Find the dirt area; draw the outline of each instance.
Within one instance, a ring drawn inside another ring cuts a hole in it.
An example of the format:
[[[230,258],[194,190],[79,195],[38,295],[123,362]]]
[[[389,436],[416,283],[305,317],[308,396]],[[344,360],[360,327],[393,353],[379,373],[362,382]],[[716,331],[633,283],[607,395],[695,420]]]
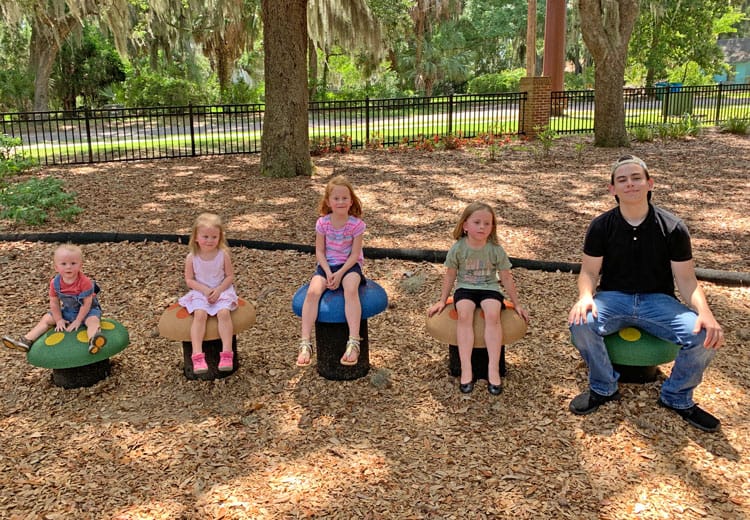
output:
[[[238,335],[241,368],[231,377],[213,382],[186,381],[182,373],[182,344],[159,337],[156,326],[163,309],[183,293],[182,266],[187,247],[172,242],[84,244],[85,270],[99,281],[104,312],[129,327],[131,346],[113,358],[113,375],[92,387],[67,391],[52,384],[49,370],[32,367],[19,352],[0,350],[0,519],[400,518],[743,519],[750,517],[750,288],[704,283],[709,300],[728,339],[696,391],[696,401],[723,420],[720,433],[705,435],[655,405],[661,382],[622,385],[623,399],[587,417],[573,416],[567,409],[570,399],[586,387],[586,370],[569,340],[565,317],[576,296],[575,275],[514,269],[514,278],[533,318],[527,336],[508,347],[508,373],[503,394],[492,398],[481,381],[471,395],[461,395],[448,371],[448,347],[425,334],[425,310],[440,295],[441,265],[387,259],[366,261],[366,274],[386,288],[391,303],[385,312],[368,320],[372,371],[367,377],[347,382],[325,380],[312,368],[294,367],[299,320],[291,311],[291,295],[311,276],[315,258],[303,253],[232,248],[239,294],[257,304],[257,325]],[[72,224],[56,221],[34,228],[0,221],[0,234],[64,231],[187,234],[194,216],[205,210],[223,215],[230,238],[313,244],[315,206],[326,181],[334,174],[348,175],[364,203],[367,247],[448,249],[457,216],[468,202],[481,198],[497,208],[500,240],[514,258],[578,262],[584,231],[591,218],[615,203],[606,190],[609,166],[623,150],[596,150],[585,137],[557,141],[548,156],[521,146],[507,147],[491,162],[486,149],[429,152],[380,150],[318,157],[313,178],[271,179],[260,177],[258,156],[234,156],[49,168],[38,173],[61,177],[84,211]],[[654,201],[683,217],[692,232],[696,264],[703,268],[750,273],[750,138],[712,133],[684,142],[637,144],[630,150],[646,160],[656,183]],[[24,241],[0,241],[0,334],[26,332],[44,312],[54,244]]]

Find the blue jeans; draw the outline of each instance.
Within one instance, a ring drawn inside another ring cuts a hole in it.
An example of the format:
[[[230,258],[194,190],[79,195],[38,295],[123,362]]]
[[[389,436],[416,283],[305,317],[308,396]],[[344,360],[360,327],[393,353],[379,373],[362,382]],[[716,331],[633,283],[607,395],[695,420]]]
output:
[[[598,311],[596,320],[589,311],[586,324],[570,326],[573,343],[580,352],[589,369],[589,383],[592,390],[601,395],[612,395],[618,388],[619,373],[614,370],[606,349],[603,337],[615,333],[628,326],[636,327],[657,337],[681,346],[669,377],[662,386],[661,398],[664,403],[676,409],[687,409],[694,405],[693,392],[702,379],[703,373],[715,355],[716,350],[704,348],[705,330],[701,330],[697,335],[692,332],[698,315],[675,298],[662,293],[629,294],[616,291],[603,291],[595,294],[594,300]]]

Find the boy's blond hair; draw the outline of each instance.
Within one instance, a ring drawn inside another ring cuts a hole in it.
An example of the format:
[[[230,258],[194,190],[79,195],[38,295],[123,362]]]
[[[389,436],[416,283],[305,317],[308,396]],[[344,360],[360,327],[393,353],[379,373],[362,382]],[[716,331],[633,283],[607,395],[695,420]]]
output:
[[[53,259],[57,260],[59,254],[64,252],[77,255],[79,259],[83,260],[83,254],[82,250],[79,246],[72,244],[66,243],[68,244],[63,244],[57,247],[53,255]]]

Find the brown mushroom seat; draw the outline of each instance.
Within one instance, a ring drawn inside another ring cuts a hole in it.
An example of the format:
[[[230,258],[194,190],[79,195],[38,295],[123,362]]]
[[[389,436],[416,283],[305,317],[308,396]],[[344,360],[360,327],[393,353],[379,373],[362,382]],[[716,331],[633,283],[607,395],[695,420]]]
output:
[[[193,317],[186,309],[177,303],[172,304],[165,309],[160,318],[158,326],[159,333],[162,337],[182,342],[183,346],[184,367],[183,368],[186,378],[193,379],[209,380],[226,377],[236,371],[240,365],[236,345],[236,334],[254,325],[256,320],[255,308],[252,303],[240,298],[236,309],[231,312],[233,328],[232,348],[234,352],[234,366],[232,371],[224,372],[218,370],[219,353],[223,350],[218,330],[218,320],[214,315],[208,318],[204,336],[203,349],[209,369],[206,374],[197,374],[193,372],[191,356],[192,348],[190,333]]]
[[[449,345],[449,372],[454,376],[460,376],[460,361],[458,355],[456,331],[457,320],[458,316],[452,298],[449,298],[446,307],[439,313],[427,318],[426,325],[427,332],[435,339]],[[505,308],[501,311],[501,322],[503,333],[503,344],[501,348],[500,373],[504,376],[506,372],[505,363],[505,346],[523,338],[527,330],[527,325],[525,321],[515,310],[511,302],[504,301]],[[472,364],[474,377],[478,379],[486,379],[488,359],[484,338],[484,312],[478,307],[474,314],[473,326],[474,332],[474,349],[472,353]]]

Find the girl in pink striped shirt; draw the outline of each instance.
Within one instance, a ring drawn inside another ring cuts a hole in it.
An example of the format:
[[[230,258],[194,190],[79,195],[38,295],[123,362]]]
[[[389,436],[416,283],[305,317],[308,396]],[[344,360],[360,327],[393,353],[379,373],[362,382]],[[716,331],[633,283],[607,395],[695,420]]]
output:
[[[319,203],[319,218],[316,223],[316,257],[318,264],[310,282],[302,308],[302,322],[298,356],[296,363],[299,366],[307,366],[311,363],[312,351],[311,335],[313,326],[317,318],[319,301],[325,289],[335,290],[343,286],[345,303],[345,314],[349,330],[349,337],[345,352],[340,361],[344,365],[353,365],[357,363],[360,351],[360,335],[361,308],[358,289],[365,281],[362,271],[363,259],[363,236],[366,226],[361,219],[362,213],[361,203],[349,181],[344,176],[337,176],[330,180]]]

